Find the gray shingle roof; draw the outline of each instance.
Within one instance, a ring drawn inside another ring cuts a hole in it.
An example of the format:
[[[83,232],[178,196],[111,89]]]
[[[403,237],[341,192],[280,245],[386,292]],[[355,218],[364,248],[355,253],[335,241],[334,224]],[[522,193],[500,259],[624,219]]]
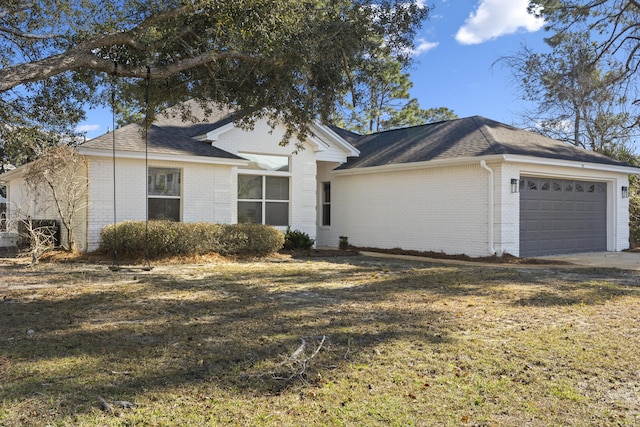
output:
[[[336,169],[349,169],[459,158],[467,158],[497,155],[517,155],[621,166],[630,166],[629,164],[534,133],[503,124],[480,116],[466,118],[388,131],[367,135],[361,135],[332,126],[332,130],[360,151],[360,156],[351,158]],[[168,115],[160,114],[149,130],[148,139],[148,152],[152,153],[187,156],[198,156],[231,159],[241,159],[241,157],[212,146],[207,142],[199,141],[193,138],[205,134],[233,121],[233,112],[225,109],[212,109],[208,115],[196,101],[189,101],[181,105],[189,107],[196,122],[182,118],[180,106],[170,109]],[[83,143],[80,147],[111,150],[114,136],[117,150],[135,152],[145,152],[145,141],[142,124],[134,123]]]
[[[148,132],[148,153],[188,156],[196,156],[232,159],[241,159],[241,157],[212,146],[207,142],[197,141],[194,137],[208,132],[233,120],[233,114],[227,110],[214,109],[208,117],[195,101],[188,101],[192,114],[197,121],[184,121],[179,109],[169,110],[167,115],[162,114],[158,115]],[[117,129],[112,133],[105,134],[90,140],[80,145],[82,147],[97,149],[112,150],[114,137],[117,151],[145,152],[145,139],[142,123],[133,123]]]
[[[629,164],[534,133],[503,124],[480,116],[472,117],[359,136],[350,132],[333,129],[346,139],[360,151],[360,157],[353,158],[336,169],[348,169],[459,158],[479,157],[494,155],[517,155],[621,166],[630,166]]]

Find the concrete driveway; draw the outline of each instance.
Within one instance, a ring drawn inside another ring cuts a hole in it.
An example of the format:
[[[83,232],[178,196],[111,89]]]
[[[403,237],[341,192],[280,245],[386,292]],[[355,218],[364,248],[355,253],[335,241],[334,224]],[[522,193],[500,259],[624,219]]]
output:
[[[640,252],[596,252],[594,253],[587,253],[563,255],[558,255],[535,257],[540,259],[555,260],[572,263],[573,264],[587,267],[614,268],[640,271]]]

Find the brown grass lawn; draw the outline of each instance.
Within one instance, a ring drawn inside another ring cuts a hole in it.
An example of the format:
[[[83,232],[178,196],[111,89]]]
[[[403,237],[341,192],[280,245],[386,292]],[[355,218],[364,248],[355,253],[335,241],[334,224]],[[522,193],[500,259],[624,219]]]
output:
[[[136,270],[109,271],[104,263],[44,263],[35,267],[0,260],[0,426],[200,426],[223,425],[268,426],[597,426],[640,425],[640,276],[636,273],[607,270],[573,270],[542,266],[465,266],[361,257],[298,259],[283,256],[255,261],[206,260],[188,264],[157,264],[151,272]]]

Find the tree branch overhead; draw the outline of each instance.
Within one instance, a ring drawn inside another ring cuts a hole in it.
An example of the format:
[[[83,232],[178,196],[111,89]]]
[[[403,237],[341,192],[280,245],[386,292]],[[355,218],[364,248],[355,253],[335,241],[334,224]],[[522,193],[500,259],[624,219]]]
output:
[[[117,86],[117,101],[124,109],[142,110],[145,81],[150,77],[151,111],[158,111],[189,98],[250,111],[256,117],[266,111],[271,124],[283,124],[287,129],[286,136],[304,136],[314,119],[326,120],[335,110],[337,100],[345,96],[350,87],[351,74],[364,70],[369,59],[381,55],[397,57],[407,66],[412,60],[403,53],[410,50],[417,31],[430,12],[419,0],[333,0],[329,2],[322,0],[177,0],[104,2],[96,0],[67,3],[62,8],[57,0],[11,0],[11,6],[0,6],[0,118],[21,127],[29,126],[58,131],[64,122],[70,127],[83,117],[82,106],[104,104],[106,87]]]

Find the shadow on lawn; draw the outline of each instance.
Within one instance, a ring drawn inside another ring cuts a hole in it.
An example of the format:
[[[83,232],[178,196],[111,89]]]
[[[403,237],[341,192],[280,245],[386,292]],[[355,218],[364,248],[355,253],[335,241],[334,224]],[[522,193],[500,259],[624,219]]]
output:
[[[316,383],[316,373],[339,369],[346,364],[379,354],[378,348],[399,341],[435,346],[453,341],[452,332],[463,327],[455,312],[438,304],[468,296],[501,299],[523,306],[588,303],[594,304],[625,294],[619,288],[584,285],[559,286],[553,293],[547,289],[512,302],[513,295],[494,291],[504,283],[544,284],[544,276],[515,270],[469,267],[451,267],[390,260],[380,261],[359,257],[325,260],[343,267],[333,272],[327,269],[308,272],[294,262],[266,269],[229,272],[212,268],[203,274],[181,277],[155,270],[145,274],[93,271],[60,273],[47,280],[53,288],[76,282],[104,285],[78,294],[53,290],[31,300],[28,293],[17,293],[10,302],[0,304],[0,376],[6,398],[21,401],[35,395],[48,395],[64,404],[59,412],[68,414],[94,409],[97,396],[133,400],[140,392],[200,382],[213,383],[224,389],[260,395],[281,392],[295,382]],[[292,357],[303,338],[308,345],[300,357],[308,357],[322,344],[322,348],[303,366]],[[12,364],[31,367],[15,371]]]
[[[601,282],[586,282],[579,284],[570,286],[559,284],[551,288],[540,290],[532,294],[514,301],[514,305],[521,306],[551,307],[558,306],[586,305],[601,304],[607,301],[628,295],[638,295],[638,289],[624,289],[605,280]]]

